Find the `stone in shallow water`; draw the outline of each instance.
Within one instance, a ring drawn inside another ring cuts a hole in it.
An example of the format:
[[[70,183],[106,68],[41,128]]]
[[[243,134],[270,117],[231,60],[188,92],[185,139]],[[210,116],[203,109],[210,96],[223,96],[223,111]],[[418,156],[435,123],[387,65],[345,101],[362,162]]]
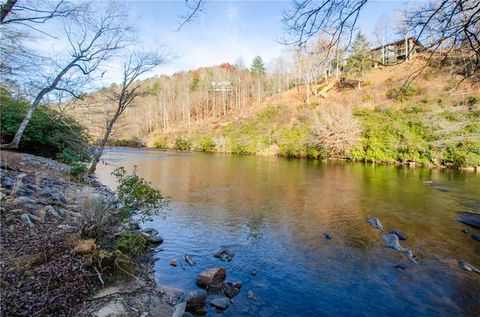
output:
[[[456,217],[457,221],[466,224],[475,228],[479,228],[480,230],[480,215],[475,214],[471,213],[465,213]]]
[[[247,298],[251,301],[255,301],[256,299],[256,297],[254,293],[250,290],[247,292]]]
[[[367,222],[374,228],[378,230],[383,232],[384,230],[383,226],[378,218],[374,217],[371,217],[367,219]]]
[[[217,309],[221,311],[225,310],[226,309],[230,306],[231,302],[231,301],[229,298],[225,297],[218,297],[213,299],[212,299],[210,303],[213,306]]]
[[[197,284],[202,287],[212,286],[218,285],[225,279],[226,275],[226,269],[224,268],[211,268],[200,273],[197,277]]]
[[[236,296],[239,292],[240,291],[241,283],[239,284],[237,283],[227,282],[222,284],[222,290],[225,295],[230,298],[232,298]]]
[[[467,271],[472,272],[480,273],[480,270],[475,267],[467,262],[462,260],[461,260],[457,262],[459,263],[459,264],[462,269]]]
[[[331,235],[328,233],[324,233],[324,236],[326,240],[328,240],[332,239]]]
[[[223,261],[231,261],[235,254],[234,252],[226,248],[223,248],[221,249],[215,253],[214,257],[218,258]]]
[[[394,250],[405,254],[411,259],[413,259],[413,255],[414,256],[412,251],[401,246],[399,240],[398,236],[394,234],[388,234],[383,236],[383,238],[385,242],[385,247],[390,248]]]
[[[395,229],[391,231],[390,230],[389,234],[394,234],[401,240],[407,240],[407,234],[405,232]]]

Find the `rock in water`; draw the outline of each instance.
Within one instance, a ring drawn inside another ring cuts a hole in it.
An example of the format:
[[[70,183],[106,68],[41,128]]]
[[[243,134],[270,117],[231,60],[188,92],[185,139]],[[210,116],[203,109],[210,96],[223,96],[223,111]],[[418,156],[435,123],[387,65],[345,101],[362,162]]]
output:
[[[223,248],[218,251],[217,252],[214,256],[214,257],[218,258],[223,261],[231,261],[233,257],[235,254],[234,252],[225,248]]]
[[[195,260],[194,262],[193,260],[190,256],[186,254],[184,257],[185,261],[191,266],[192,266],[195,264]]]
[[[227,282],[222,284],[222,290],[225,295],[229,298],[233,298],[234,297],[239,293],[241,285],[241,282],[240,284],[238,283]]]
[[[149,233],[145,232],[141,232],[142,237],[148,242],[154,244],[159,244],[163,243],[163,238],[157,235],[153,235]]]
[[[185,298],[186,304],[186,310],[194,314],[201,314],[199,315],[206,313],[206,307],[205,305],[208,294],[205,290],[194,290],[189,292]]]
[[[385,242],[385,247],[387,247],[399,252],[406,254],[410,259],[413,259],[413,255],[414,256],[412,251],[401,246],[399,240],[398,236],[394,234],[388,234],[383,236],[383,238]]]
[[[389,234],[394,234],[401,240],[407,240],[407,234],[405,232],[395,229],[391,231],[390,230]]]
[[[384,230],[383,226],[378,218],[374,217],[371,217],[367,219],[367,222],[374,228],[382,232],[384,231]]]
[[[176,267],[178,263],[176,259],[172,259],[170,262],[170,265]]]
[[[200,273],[197,277],[197,283],[200,287],[217,286],[225,279],[226,275],[226,269],[224,268],[211,268]]]
[[[256,298],[255,294],[251,291],[249,290],[247,293],[247,298],[252,301],[255,301],[256,299]]]
[[[470,235],[472,239],[479,241],[480,241],[480,234],[471,233]]]
[[[212,299],[210,303],[212,306],[221,311],[225,310],[226,309],[230,306],[231,302],[231,301],[229,298],[225,297],[219,297]]]
[[[467,262],[466,262],[462,260],[458,261],[459,264],[462,269],[467,271],[472,272],[480,273],[480,270],[475,267]]]
[[[328,240],[332,239],[331,235],[327,233],[324,233],[324,236],[326,240]]]
[[[159,234],[158,230],[157,230],[153,228],[146,228],[142,230],[142,231],[151,235],[155,236]]]
[[[471,213],[465,213],[456,217],[457,221],[466,224],[475,228],[479,228],[480,230],[480,215],[478,215]]]

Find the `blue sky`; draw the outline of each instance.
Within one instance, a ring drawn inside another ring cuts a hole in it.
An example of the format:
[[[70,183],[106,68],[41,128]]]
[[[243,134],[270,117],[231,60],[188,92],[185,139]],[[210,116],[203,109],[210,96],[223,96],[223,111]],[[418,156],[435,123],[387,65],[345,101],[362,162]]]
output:
[[[177,1],[128,1],[139,35],[140,45],[146,48],[154,48],[165,47],[168,52],[175,57],[158,69],[155,73],[171,74],[178,71],[219,64],[225,62],[234,63],[238,58],[242,58],[245,64],[249,65],[254,56],[259,55],[268,63],[272,59],[282,54],[287,48],[277,42],[283,36],[282,11],[290,7],[290,1],[206,1],[204,5],[204,12],[200,13],[193,21],[177,31],[182,15],[186,13],[185,0]],[[358,25],[363,30],[369,33],[381,15],[385,14],[394,17],[394,11],[407,2],[403,1],[374,1],[369,4],[362,13]]]

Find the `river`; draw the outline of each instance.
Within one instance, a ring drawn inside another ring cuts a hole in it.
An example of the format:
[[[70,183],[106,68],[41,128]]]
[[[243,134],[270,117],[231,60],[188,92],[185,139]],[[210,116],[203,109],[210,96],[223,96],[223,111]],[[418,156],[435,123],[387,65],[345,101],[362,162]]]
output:
[[[415,168],[341,162],[331,162],[217,154],[168,152],[157,150],[110,148],[104,156],[105,165],[99,165],[97,174],[102,182],[114,187],[114,181],[110,173],[117,165],[132,170],[136,164],[139,174],[173,200],[165,212],[146,225],[157,229],[165,240],[156,256],[155,268],[159,284],[187,290],[196,289],[195,276],[205,268],[222,266],[227,267],[227,280],[241,280],[243,284],[240,294],[233,299],[233,304],[224,312],[225,316],[480,316],[480,274],[460,269],[456,260],[464,260],[480,268],[480,242],[470,238],[462,229],[480,233],[456,221],[455,217],[464,211],[480,211],[480,175],[470,172],[442,169]],[[409,239],[400,242],[415,253],[418,264],[413,263],[400,254],[384,247],[381,233],[367,224],[366,217],[378,217],[387,231],[395,228],[407,233]],[[222,262],[212,255],[222,246],[227,246],[236,253],[231,262]],[[184,254],[189,254],[196,262],[195,266],[173,267],[169,265],[171,259],[183,260]],[[249,290],[255,294],[256,301],[249,301],[246,295]],[[208,316],[217,315],[210,306]],[[325,232],[333,238],[327,241]]]

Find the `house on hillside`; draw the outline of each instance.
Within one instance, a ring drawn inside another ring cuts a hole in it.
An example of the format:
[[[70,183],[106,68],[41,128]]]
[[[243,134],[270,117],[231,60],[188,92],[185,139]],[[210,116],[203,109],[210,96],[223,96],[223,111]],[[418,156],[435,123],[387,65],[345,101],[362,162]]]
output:
[[[370,50],[370,58],[373,62],[375,68],[379,65],[390,65],[398,63],[409,59],[419,53],[425,49],[423,45],[414,37],[410,37],[408,38],[402,39]]]

